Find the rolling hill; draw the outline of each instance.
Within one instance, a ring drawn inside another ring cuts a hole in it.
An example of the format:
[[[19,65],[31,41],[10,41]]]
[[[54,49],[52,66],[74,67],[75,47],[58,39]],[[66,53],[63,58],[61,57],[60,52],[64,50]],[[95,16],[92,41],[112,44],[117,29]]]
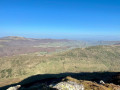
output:
[[[79,42],[74,40],[60,39],[38,39],[28,38],[13,36],[10,36],[6,37],[0,38],[0,57],[9,56],[11,56],[16,55],[29,53],[40,52],[44,54],[45,53],[57,52],[68,49],[72,48],[85,46],[84,43],[85,42],[79,41]]]
[[[75,40],[59,39],[39,39],[29,38],[14,36],[10,36],[6,37],[0,38],[0,57],[9,56],[17,55],[21,54],[25,54],[37,52],[41,52],[42,55],[48,53],[58,52],[63,51],[70,49],[77,48],[84,48],[89,46],[104,45],[112,45],[116,44],[116,45],[120,43],[119,41],[87,41]]]
[[[87,72],[102,72],[106,71],[113,72],[119,72],[120,70],[119,65],[120,67],[120,48],[119,41],[92,41],[94,42],[86,41],[80,41],[61,39],[38,39],[19,37],[14,36],[10,36],[8,37],[0,38],[0,81],[0,85],[5,85],[6,82],[15,83],[15,81],[19,81],[27,77],[38,74],[54,74],[70,72],[74,73]]]
[[[38,56],[38,53],[34,53],[22,55],[18,55],[9,57],[4,57],[0,58],[0,67],[1,65],[0,72],[0,78],[1,80],[17,78],[22,79],[29,76],[39,74],[45,74],[49,73],[50,74],[54,74],[68,72],[72,72],[76,73],[81,72],[99,72],[104,71],[119,72],[120,70],[119,66],[120,64],[120,46],[116,46],[112,45],[113,46],[94,46],[86,48],[78,48],[59,53],[47,54],[42,56]]]

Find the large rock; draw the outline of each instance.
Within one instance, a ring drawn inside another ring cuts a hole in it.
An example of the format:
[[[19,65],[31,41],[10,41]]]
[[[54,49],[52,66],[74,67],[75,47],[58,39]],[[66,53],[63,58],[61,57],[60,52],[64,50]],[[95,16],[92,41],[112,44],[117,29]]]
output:
[[[22,86],[20,85],[18,85],[16,86],[10,87],[6,90],[17,90]]]
[[[57,84],[54,86],[52,87],[57,89],[60,90],[84,90],[84,86],[75,82],[69,81],[67,82],[61,82]]]
[[[68,81],[75,82],[78,84],[80,84],[84,86],[84,90],[120,90],[120,86],[119,85],[111,84],[103,83],[105,84],[99,84],[95,82],[84,80],[78,80],[74,78],[67,76],[69,77],[64,78],[63,81],[67,81],[68,83]],[[69,89],[67,90],[71,90],[73,89]]]

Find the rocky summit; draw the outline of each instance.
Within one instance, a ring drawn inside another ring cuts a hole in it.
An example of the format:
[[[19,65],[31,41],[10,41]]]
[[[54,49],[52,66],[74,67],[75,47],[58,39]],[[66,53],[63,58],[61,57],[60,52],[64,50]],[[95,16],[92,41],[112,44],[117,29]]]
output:
[[[52,87],[57,89],[60,90],[84,90],[84,86],[75,82],[69,81],[67,82],[61,82],[57,84],[54,86]]]
[[[73,78],[69,76],[66,77],[62,79],[58,82],[56,82],[58,81],[54,79],[51,83],[47,84],[48,80],[46,83],[38,82],[35,83],[27,86],[27,87],[19,85],[13,86],[8,88],[7,90],[120,90],[120,86],[118,85],[116,85],[112,83],[104,83],[106,82],[102,83],[99,83],[91,81],[85,80],[80,80]]]

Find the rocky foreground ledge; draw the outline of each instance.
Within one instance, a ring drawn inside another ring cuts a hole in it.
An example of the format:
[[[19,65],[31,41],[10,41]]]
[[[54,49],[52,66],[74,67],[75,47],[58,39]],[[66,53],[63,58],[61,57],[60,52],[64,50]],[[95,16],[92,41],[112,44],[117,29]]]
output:
[[[110,83],[105,83],[105,82],[101,80],[100,83],[92,82],[93,81],[82,80],[78,80],[69,76],[65,77],[67,78],[60,79],[62,80],[60,82],[56,82],[54,81],[48,85],[49,84],[43,83],[39,83],[39,82],[33,85],[31,85],[27,87],[23,87],[20,85],[15,86],[11,87],[10,87],[6,90],[120,90],[120,86],[118,85],[117,85]]]

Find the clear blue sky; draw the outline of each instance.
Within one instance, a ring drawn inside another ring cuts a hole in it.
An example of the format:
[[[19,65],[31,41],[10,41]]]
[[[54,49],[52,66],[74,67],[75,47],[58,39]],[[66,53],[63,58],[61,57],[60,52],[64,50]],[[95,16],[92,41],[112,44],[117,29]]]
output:
[[[21,36],[39,38],[59,38],[78,39],[86,38],[103,39],[113,39],[120,40],[120,0],[0,0],[0,37],[9,36]]]

